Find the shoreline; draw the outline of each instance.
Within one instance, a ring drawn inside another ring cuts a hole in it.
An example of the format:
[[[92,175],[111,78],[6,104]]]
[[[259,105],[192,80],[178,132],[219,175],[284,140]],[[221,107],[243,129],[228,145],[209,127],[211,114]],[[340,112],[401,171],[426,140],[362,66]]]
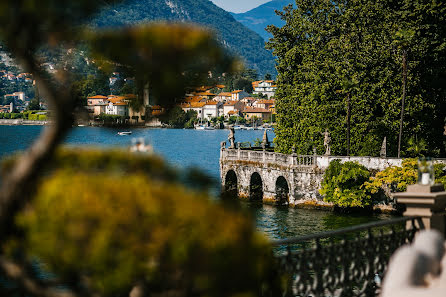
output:
[[[51,122],[47,121],[30,120],[16,119],[0,119],[0,125],[7,126],[19,126],[21,125],[26,126],[30,126],[34,125],[39,126],[47,125]]]

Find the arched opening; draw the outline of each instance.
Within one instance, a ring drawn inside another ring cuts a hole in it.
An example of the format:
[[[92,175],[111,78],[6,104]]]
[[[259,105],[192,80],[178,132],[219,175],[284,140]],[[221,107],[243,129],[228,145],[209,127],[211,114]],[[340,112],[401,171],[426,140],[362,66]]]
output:
[[[276,181],[275,189],[276,195],[276,202],[281,205],[288,204],[289,200],[289,188],[288,183],[284,177],[283,176],[279,176]]]
[[[263,183],[260,175],[258,175],[260,174],[256,172],[251,175],[250,184],[250,200],[255,201],[262,201],[263,199]]]
[[[238,186],[237,177],[236,173],[233,170],[229,170],[226,174],[225,178],[224,191],[224,195],[227,197],[238,197]]]

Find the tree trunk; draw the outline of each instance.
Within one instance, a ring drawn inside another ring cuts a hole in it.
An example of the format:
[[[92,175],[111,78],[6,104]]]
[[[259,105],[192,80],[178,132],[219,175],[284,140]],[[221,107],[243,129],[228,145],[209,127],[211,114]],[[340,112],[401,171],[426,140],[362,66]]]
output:
[[[407,51],[405,48],[403,51],[402,61],[403,75],[403,79],[402,102],[401,113],[400,126],[398,142],[398,158],[400,158],[401,144],[402,134],[403,124],[404,112],[405,102],[406,92],[407,72]]]

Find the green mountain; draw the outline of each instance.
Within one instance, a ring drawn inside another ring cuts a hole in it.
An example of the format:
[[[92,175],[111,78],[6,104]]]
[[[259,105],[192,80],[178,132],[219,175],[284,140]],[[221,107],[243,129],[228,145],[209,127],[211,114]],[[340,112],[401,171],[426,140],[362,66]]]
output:
[[[119,4],[108,6],[99,13],[91,23],[98,27],[113,27],[131,25],[147,22],[161,20],[188,22],[195,23],[209,27],[216,31],[219,39],[228,49],[242,57],[245,61],[248,68],[256,69],[261,77],[267,73],[276,74],[274,58],[271,53],[264,48],[264,39],[256,33],[252,31],[234,19],[233,15],[218,7],[208,0],[126,0]]]
[[[275,10],[283,10],[284,7],[290,4],[296,3],[292,0],[273,0],[262,5],[247,12],[243,13],[232,13],[235,19],[257,33],[261,36],[266,40],[267,40],[273,36],[268,32],[264,29],[269,25],[274,25],[278,27],[282,27],[285,23],[275,12]]]

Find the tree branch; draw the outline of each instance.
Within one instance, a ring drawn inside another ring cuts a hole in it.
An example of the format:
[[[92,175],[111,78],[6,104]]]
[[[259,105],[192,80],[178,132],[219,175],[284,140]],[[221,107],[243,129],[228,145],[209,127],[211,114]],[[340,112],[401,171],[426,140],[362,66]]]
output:
[[[37,64],[35,59],[31,54],[13,49],[14,54],[20,59],[24,68],[33,75],[51,108],[53,115],[51,125],[47,126],[40,136],[27,151],[21,155],[15,163],[9,174],[4,178],[0,192],[0,243],[14,231],[14,217],[24,206],[28,201],[39,180],[39,174],[48,161],[52,156],[58,144],[62,142],[65,136],[71,127],[73,122],[72,109],[73,111],[73,100],[66,88],[56,86],[45,79],[45,74]]]
[[[77,297],[79,296],[67,290],[63,290],[57,289],[53,287],[48,287],[40,285],[33,277],[27,274],[25,270],[18,264],[4,258],[5,257],[0,257],[0,269],[11,279],[18,282],[22,288],[24,288],[26,291],[34,296],[43,297]]]

